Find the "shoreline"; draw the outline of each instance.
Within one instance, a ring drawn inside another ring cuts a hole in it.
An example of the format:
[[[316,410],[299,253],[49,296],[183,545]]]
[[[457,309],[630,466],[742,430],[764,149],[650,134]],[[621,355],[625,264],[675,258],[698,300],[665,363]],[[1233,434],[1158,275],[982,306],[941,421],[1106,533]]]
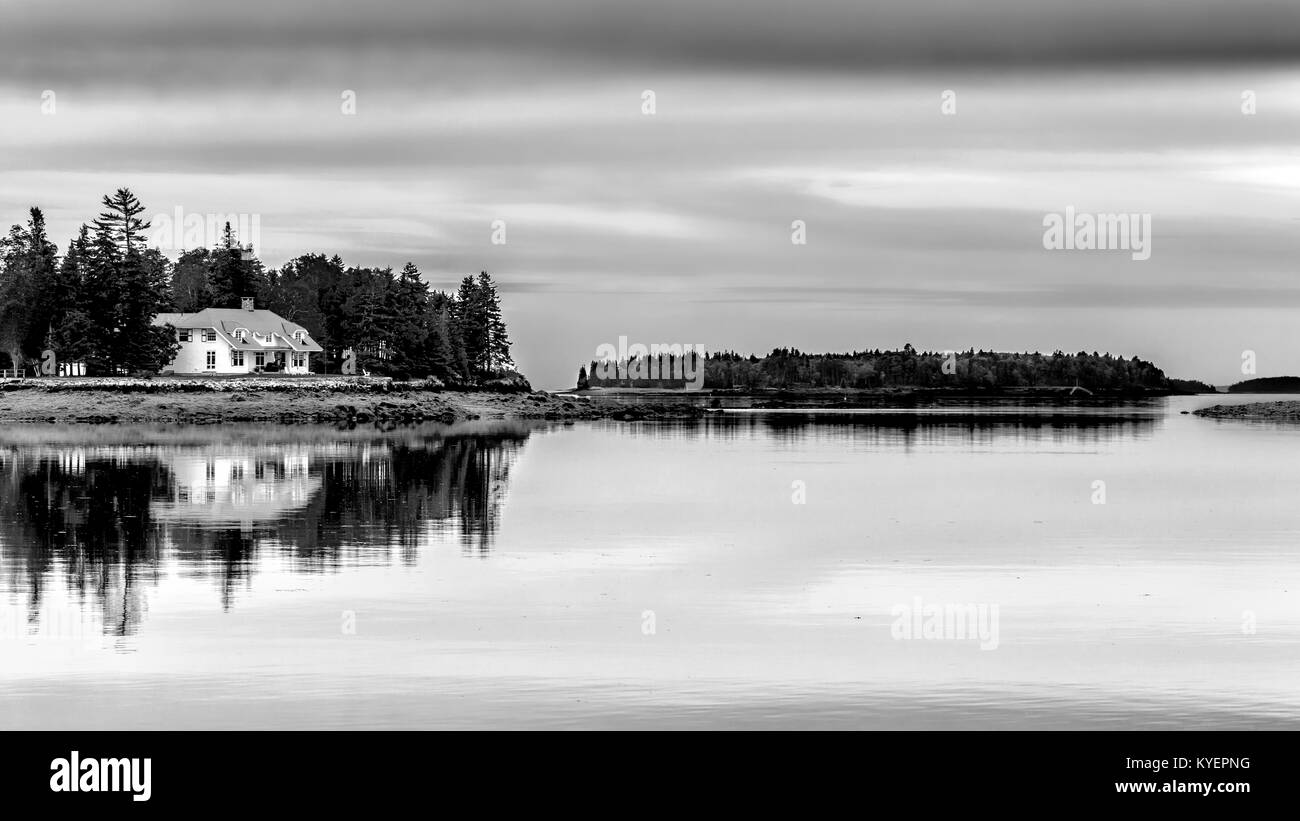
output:
[[[387,421],[452,423],[479,420],[578,420],[615,419],[629,421],[699,418],[705,410],[685,403],[598,403],[582,398],[564,397],[541,391],[447,390],[424,383],[400,383],[378,378],[323,377],[318,379],[144,379],[124,378],[33,380],[0,384],[0,422],[94,424],[156,422],[199,425],[254,422],[286,424]]]
[[[929,401],[955,400],[976,401],[1039,400],[1063,409],[1109,404],[1120,399],[1154,398],[1168,394],[1082,396],[1070,397],[1057,390],[870,389],[854,391],[681,391],[622,389],[547,392],[488,385],[476,390],[450,389],[435,380],[400,382],[384,377],[321,376],[305,377],[120,377],[41,379],[0,383],[0,422],[60,424],[168,423],[206,425],[232,423],[298,424],[383,421],[408,423],[429,422],[448,424],[477,420],[622,421],[690,420],[731,405],[732,409],[809,411],[923,406]],[[1300,419],[1300,402],[1217,405],[1194,413],[1213,418]],[[1294,405],[1290,408],[1250,414],[1255,406]]]
[[[659,388],[595,388],[558,391],[561,396],[589,398],[599,403],[622,401],[632,403],[670,396],[691,397],[693,402],[711,408],[743,408],[761,410],[803,410],[862,409],[922,407],[950,402],[998,403],[1030,402],[1067,407],[1096,405],[1103,406],[1121,402],[1145,401],[1179,396],[1216,395],[1167,390],[1125,391],[1079,391],[1070,387],[1046,387],[987,388],[935,387],[899,387],[852,389],[707,389],[686,392]]]

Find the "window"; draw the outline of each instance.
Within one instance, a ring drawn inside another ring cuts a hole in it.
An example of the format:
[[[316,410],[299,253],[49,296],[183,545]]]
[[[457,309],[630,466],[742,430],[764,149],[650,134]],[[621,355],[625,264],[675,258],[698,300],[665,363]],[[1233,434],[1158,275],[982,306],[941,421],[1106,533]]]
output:
[[[178,331],[178,340],[181,342],[192,342],[192,330],[188,329],[183,329]]]
[[[217,339],[217,335],[215,329],[204,329],[202,339],[205,342],[215,342]]]
[[[243,343],[247,341],[247,336],[248,330],[240,328],[234,331],[234,338],[239,342]]]
[[[214,370],[216,366],[216,351],[208,351],[206,354],[206,367],[210,370]]]
[[[293,355],[293,367],[297,368],[301,368],[305,366],[305,362],[306,358],[304,354],[297,354],[297,353]]]
[[[255,366],[259,367],[263,367],[265,364],[265,353],[261,352],[256,352],[254,355],[254,362]]]
[[[294,337],[297,342],[301,343],[305,340],[306,336],[305,331],[299,330],[294,332]]]
[[[232,350],[230,355],[231,357],[231,366],[242,367],[244,364],[244,351]]]

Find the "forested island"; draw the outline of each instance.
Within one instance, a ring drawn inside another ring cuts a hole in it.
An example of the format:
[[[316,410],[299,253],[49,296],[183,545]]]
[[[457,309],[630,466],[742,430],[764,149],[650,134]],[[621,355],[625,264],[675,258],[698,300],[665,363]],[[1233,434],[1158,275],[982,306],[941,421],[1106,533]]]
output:
[[[577,389],[657,389],[680,390],[690,387],[717,392],[885,392],[918,391],[983,394],[1004,393],[1032,395],[1036,393],[1117,396],[1213,392],[1215,388],[1203,382],[1172,379],[1150,361],[1095,352],[1014,353],[971,349],[964,351],[919,351],[909,344],[898,350],[873,349],[840,353],[807,353],[794,348],[778,348],[763,357],[730,352],[632,357],[624,361],[594,360],[579,369]]]
[[[1277,393],[1300,394],[1300,377],[1292,376],[1283,376],[1279,377],[1269,377],[1252,379],[1233,384],[1228,389],[1228,393]]]

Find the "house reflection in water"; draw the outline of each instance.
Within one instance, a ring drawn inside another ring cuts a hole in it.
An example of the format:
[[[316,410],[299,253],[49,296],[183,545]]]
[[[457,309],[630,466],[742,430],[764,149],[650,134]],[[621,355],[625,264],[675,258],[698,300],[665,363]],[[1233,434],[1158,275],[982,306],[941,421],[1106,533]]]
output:
[[[184,452],[173,454],[162,460],[172,477],[169,499],[154,501],[154,516],[160,523],[177,524],[221,523],[247,526],[279,520],[294,511],[301,511],[323,484],[321,477],[310,475],[313,446],[299,445],[283,449],[268,447],[235,451],[228,448],[210,448],[198,453]],[[317,459],[332,456],[318,453]]]
[[[132,634],[145,610],[141,593],[169,575],[215,580],[223,608],[231,608],[264,559],[277,561],[277,570],[302,573],[335,572],[351,567],[415,562],[421,549],[438,541],[458,540],[467,554],[487,555],[497,528],[510,467],[530,432],[527,427],[337,431],[300,428],[249,431],[115,428],[109,429],[28,429],[0,431],[0,590],[21,596],[29,613],[38,615],[47,592],[75,602],[97,601],[105,635]],[[116,438],[120,443],[89,444],[103,438]]]

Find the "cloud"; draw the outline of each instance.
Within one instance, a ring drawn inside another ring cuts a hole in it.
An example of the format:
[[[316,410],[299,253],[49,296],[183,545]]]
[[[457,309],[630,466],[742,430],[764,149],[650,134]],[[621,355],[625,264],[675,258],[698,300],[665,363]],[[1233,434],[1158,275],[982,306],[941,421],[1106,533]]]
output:
[[[1012,65],[1130,62],[1291,60],[1300,49],[1300,27],[1293,6],[1268,0],[1036,0],[990,0],[961,4],[945,0],[812,0],[795,4],[766,0],[662,0],[653,4],[632,0],[549,0],[545,4],[527,0],[353,3],[286,0],[272,4],[237,0],[214,5],[137,0],[109,4],[83,1],[10,6],[0,43],[10,68],[68,76],[91,65],[115,79],[134,67],[195,82],[211,69],[210,81],[255,75],[272,53],[282,56],[269,80],[302,75],[350,61],[424,53],[515,55],[580,64],[600,64],[836,70],[895,66]]]

